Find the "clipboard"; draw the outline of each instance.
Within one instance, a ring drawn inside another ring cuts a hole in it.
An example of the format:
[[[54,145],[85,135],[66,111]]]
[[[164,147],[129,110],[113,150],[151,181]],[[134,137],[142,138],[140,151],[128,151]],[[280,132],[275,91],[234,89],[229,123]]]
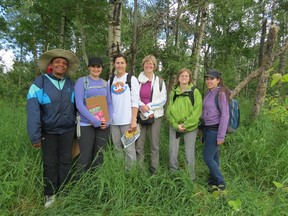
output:
[[[86,98],[86,106],[88,110],[94,109],[98,110],[100,106],[101,111],[102,110],[106,121],[110,121],[108,109],[107,103],[106,96],[93,96],[95,97]]]

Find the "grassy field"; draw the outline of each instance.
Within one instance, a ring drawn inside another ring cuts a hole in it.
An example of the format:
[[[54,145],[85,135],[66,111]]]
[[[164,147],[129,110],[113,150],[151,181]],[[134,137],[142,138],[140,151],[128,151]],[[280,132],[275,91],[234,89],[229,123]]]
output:
[[[115,159],[113,148],[111,144],[105,155],[105,163],[97,172],[85,174],[81,180],[75,183],[70,183],[62,193],[58,194],[56,204],[45,210],[43,206],[41,152],[32,148],[27,136],[26,127],[26,121],[25,102],[14,102],[0,100],[0,136],[0,215],[135,215],[255,215],[288,215],[288,164],[287,160],[288,152],[288,138],[287,128],[276,122],[272,122],[267,116],[261,116],[257,121],[251,122],[248,113],[251,109],[249,104],[241,103],[242,117],[241,126],[235,134],[228,135],[225,145],[220,147],[221,168],[227,184],[227,190],[220,194],[212,194],[207,191],[206,182],[208,171],[202,159],[202,145],[197,139],[196,156],[196,179],[193,183],[185,170],[184,146],[180,145],[179,161],[181,165],[181,171],[176,175],[170,175],[168,168],[168,126],[164,124],[161,136],[161,167],[158,173],[152,176],[136,168],[128,173],[124,174],[124,163]]]

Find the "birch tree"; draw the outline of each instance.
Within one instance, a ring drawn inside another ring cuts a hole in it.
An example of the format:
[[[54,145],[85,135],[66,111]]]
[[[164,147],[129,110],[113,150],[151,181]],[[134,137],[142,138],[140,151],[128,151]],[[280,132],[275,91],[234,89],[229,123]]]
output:
[[[113,56],[118,53],[120,53],[121,37],[121,26],[122,6],[122,0],[110,0],[109,2],[110,6],[109,13],[109,22],[108,41],[109,50],[110,64],[110,73],[114,72],[113,71]]]

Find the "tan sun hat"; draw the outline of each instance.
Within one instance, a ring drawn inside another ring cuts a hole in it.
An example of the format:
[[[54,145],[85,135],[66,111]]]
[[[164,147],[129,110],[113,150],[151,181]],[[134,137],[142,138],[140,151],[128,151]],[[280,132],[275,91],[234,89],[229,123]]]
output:
[[[65,58],[68,62],[68,66],[67,71],[68,74],[72,74],[76,72],[78,70],[79,66],[79,60],[77,56],[72,52],[67,50],[61,49],[52,49],[54,50],[50,50],[42,54],[39,59],[39,65],[40,69],[44,72],[47,72],[47,69],[53,59],[57,57]]]

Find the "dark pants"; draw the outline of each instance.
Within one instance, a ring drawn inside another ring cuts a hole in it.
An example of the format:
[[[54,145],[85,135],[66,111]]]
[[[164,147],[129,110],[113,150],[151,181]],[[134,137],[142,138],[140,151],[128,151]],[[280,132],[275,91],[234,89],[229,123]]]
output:
[[[81,172],[90,168],[94,169],[103,163],[103,154],[107,146],[109,137],[109,128],[104,129],[100,129],[100,127],[96,128],[92,126],[81,126],[81,137],[79,141],[80,153],[79,157],[77,161],[77,166],[80,171]]]
[[[69,179],[69,172],[71,167],[72,159],[72,154],[71,156],[73,142],[75,133],[75,128],[62,134],[51,134],[43,133],[42,143],[41,144],[43,165],[44,171],[43,175],[44,179],[44,195],[52,195],[58,192],[60,186],[65,184]]]
[[[224,178],[220,170],[219,153],[219,149],[217,143],[217,135],[218,131],[214,129],[210,129],[206,128],[204,130],[204,146],[203,157],[205,162],[209,169],[210,173],[210,178],[211,183],[217,185],[217,186],[221,184],[225,185]]]

